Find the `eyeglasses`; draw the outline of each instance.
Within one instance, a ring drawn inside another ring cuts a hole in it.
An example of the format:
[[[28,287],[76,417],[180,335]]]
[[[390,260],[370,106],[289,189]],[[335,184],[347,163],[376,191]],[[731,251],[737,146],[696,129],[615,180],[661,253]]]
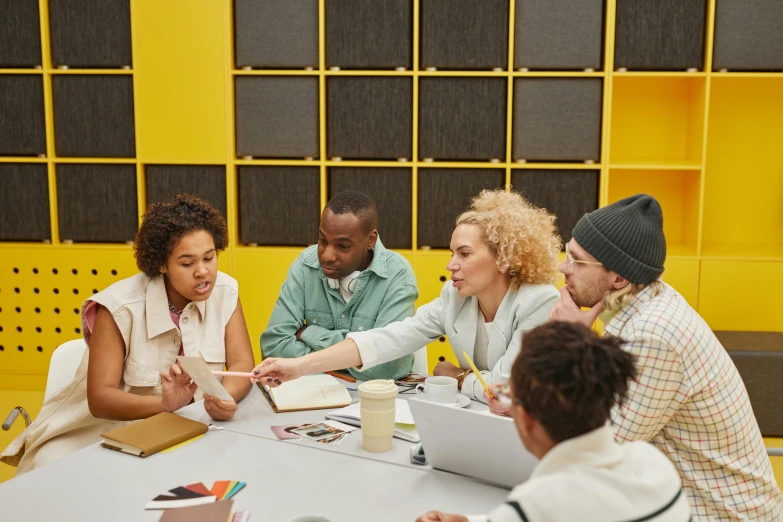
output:
[[[603,266],[603,264],[599,262],[588,261],[580,260],[575,260],[572,256],[569,251],[568,245],[566,245],[565,250],[565,256],[567,263],[567,273],[570,274],[573,272],[573,264],[576,263],[588,265],[594,265]]]

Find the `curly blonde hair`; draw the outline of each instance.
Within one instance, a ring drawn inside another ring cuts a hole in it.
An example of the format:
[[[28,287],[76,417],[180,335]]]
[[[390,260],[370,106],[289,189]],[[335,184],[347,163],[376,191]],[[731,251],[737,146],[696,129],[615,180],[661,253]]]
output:
[[[484,242],[495,255],[498,268],[501,272],[509,272],[511,279],[511,289],[517,289],[522,284],[544,284],[553,282],[559,254],[561,250],[561,238],[556,234],[555,216],[531,204],[518,193],[498,189],[483,191],[473,199],[470,208],[457,218],[456,225],[473,224],[480,227]]]

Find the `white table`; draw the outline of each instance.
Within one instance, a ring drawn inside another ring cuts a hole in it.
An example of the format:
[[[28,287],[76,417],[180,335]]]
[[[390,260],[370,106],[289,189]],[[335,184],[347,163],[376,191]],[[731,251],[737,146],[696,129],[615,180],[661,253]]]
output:
[[[159,454],[143,459],[113,451],[94,445],[0,485],[0,519],[9,521],[157,521],[163,512],[143,510],[147,501],[173,487],[201,481],[209,487],[215,480],[240,480],[248,485],[234,497],[236,509],[250,509],[252,520],[282,522],[301,515],[322,514],[334,522],[367,521],[411,521],[430,508],[461,513],[485,513],[505,500],[507,490],[477,482],[467,478],[434,470],[412,468],[305,446],[224,431],[209,431],[205,437],[168,454]]]
[[[213,424],[231,432],[274,440],[278,440],[270,427],[274,425],[298,425],[322,422],[331,409],[281,413],[275,413],[257,386],[253,386],[242,402],[233,420],[222,422],[211,420],[201,402],[192,404],[178,411],[180,415],[209,424]],[[322,444],[316,445],[318,449],[353,455],[394,464],[413,467],[422,467],[410,463],[410,448],[414,444],[394,437],[392,451],[381,453],[373,453],[365,451],[362,446],[362,436],[358,429],[344,438],[341,444],[336,446]],[[485,404],[472,400],[467,409],[482,411],[488,409]],[[399,394],[398,398],[406,400],[416,394]],[[351,396],[358,401],[358,392],[350,391]],[[351,384],[345,387],[357,388],[359,383]],[[300,442],[286,442],[290,444],[307,444]]]
[[[466,514],[485,513],[504,501],[509,491],[465,477],[410,464],[409,449],[413,444],[394,438],[392,452],[372,453],[363,450],[360,430],[353,431],[337,446],[278,441],[269,426],[321,422],[329,409],[276,414],[257,388],[253,387],[232,421],[220,422],[210,420],[200,402],[182,409],[177,413],[223,428],[168,454],[156,454],[144,460],[94,445],[0,485],[0,520],[67,521],[158,521],[162,511],[144,511],[145,502],[179,485],[202,482],[209,487],[216,480],[242,480],[248,484],[235,498],[235,509],[250,509],[251,520],[283,522],[305,514],[320,514],[335,522],[359,520],[390,521],[412,520],[430,509]],[[486,405],[472,401],[470,409],[486,409]]]

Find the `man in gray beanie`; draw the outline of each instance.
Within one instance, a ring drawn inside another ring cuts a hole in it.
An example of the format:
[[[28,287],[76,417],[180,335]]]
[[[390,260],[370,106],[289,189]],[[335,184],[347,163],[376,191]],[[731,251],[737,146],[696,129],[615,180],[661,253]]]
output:
[[[624,348],[637,356],[638,378],[630,387],[623,407],[615,410],[612,417],[617,441],[641,440],[650,442],[670,458],[679,472],[692,509],[694,520],[783,520],[783,503],[744,384],[733,363],[707,324],[676,290],[659,279],[664,270],[666,251],[661,206],[652,196],[637,194],[585,215],[578,221],[566,249],[566,259],[558,268],[566,276],[560,299],[550,314],[550,320],[578,322],[590,326],[600,316],[606,333],[626,340]]]

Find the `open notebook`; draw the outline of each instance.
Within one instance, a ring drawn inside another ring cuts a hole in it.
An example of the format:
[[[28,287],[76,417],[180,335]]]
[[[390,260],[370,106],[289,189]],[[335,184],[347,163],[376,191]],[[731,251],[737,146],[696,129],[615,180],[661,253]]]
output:
[[[257,383],[275,412],[284,412],[308,410],[337,408],[349,405],[353,400],[343,384],[332,376],[324,374],[307,375],[285,383],[277,387],[271,388]]]
[[[411,442],[419,442],[420,439],[415,427],[413,418],[407,401],[396,398],[395,407],[395,424],[394,437]],[[361,407],[360,403],[355,403],[343,408],[328,413],[325,418],[334,420],[355,426],[361,426],[360,411]]]

